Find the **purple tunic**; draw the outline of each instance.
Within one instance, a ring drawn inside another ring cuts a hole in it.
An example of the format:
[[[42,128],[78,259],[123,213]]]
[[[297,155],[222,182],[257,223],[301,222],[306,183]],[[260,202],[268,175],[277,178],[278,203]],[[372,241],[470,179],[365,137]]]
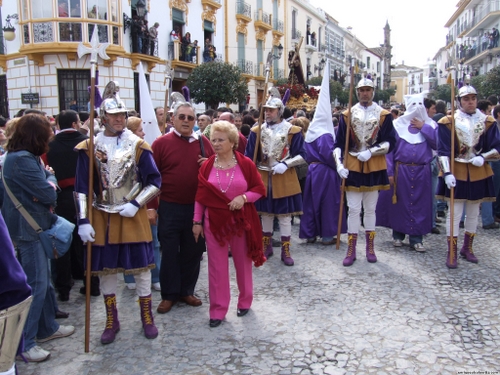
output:
[[[325,134],[310,143],[305,143],[307,158],[306,160],[309,164],[305,185],[303,198],[304,212],[301,218],[299,238],[312,238],[316,236],[329,237],[337,235],[339,210],[341,194],[340,189],[341,181],[338,175],[333,155],[334,140],[332,134]],[[342,233],[346,233],[346,229],[345,210],[343,210]]]
[[[431,162],[433,158],[432,149],[436,149],[436,130],[425,123],[420,132],[427,141],[416,144],[411,144],[396,135],[396,145],[393,151],[386,156],[388,167],[387,171],[389,176],[394,176],[397,201],[394,205],[392,201],[394,186],[389,190],[380,192],[376,212],[377,220],[375,225],[388,227],[398,232],[410,235],[423,235],[429,233],[432,229],[432,199],[434,192],[431,191]]]
[[[466,200],[479,202],[483,200],[493,200],[496,198],[492,176],[485,179],[473,182],[469,181],[463,181],[457,180],[454,190],[454,200],[464,201]],[[496,122],[480,136],[478,144],[475,147],[476,151],[483,153],[495,149],[500,153],[500,133]],[[451,156],[451,131],[444,124],[439,124],[438,131],[438,156]],[[438,198],[449,200],[450,192],[444,181],[444,177],[439,177],[437,192],[436,194]],[[455,153],[459,152],[455,144]],[[475,168],[471,163],[468,168]]]
[[[273,199],[272,194],[271,171],[269,177],[267,196],[260,199],[254,203],[259,214],[288,215],[302,215],[302,195],[298,194],[282,198]],[[304,145],[304,139],[301,132],[293,135],[290,147],[290,157],[294,157],[300,155],[306,160],[306,155]],[[257,134],[253,130],[250,134],[245,152],[246,157],[253,158]]]
[[[106,273],[123,272],[126,270],[133,274],[135,269],[141,271],[154,265],[154,246],[152,242],[109,244],[106,239],[106,246],[92,246],[92,265],[91,269],[93,273],[105,270]],[[138,179],[142,182],[142,186],[153,185],[160,187],[161,183],[161,178],[150,151],[143,150],[138,163],[137,168]],[[75,191],[81,193],[88,194],[88,176],[89,160],[85,151],[81,150],[79,152],[75,185]],[[94,191],[100,191],[99,179],[95,178]],[[86,222],[83,220],[79,220],[79,225]],[[120,215],[118,213],[109,215]]]
[[[27,278],[25,272],[16,258],[13,245],[10,237],[3,217],[0,212],[0,298],[0,310],[3,310],[9,307],[11,307],[25,300],[31,295],[31,289],[27,282]]]

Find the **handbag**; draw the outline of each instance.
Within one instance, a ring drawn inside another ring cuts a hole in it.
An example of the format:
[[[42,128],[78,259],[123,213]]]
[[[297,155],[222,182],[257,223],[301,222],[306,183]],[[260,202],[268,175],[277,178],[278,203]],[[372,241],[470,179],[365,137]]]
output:
[[[46,254],[49,259],[56,259],[63,256],[68,251],[72,241],[72,236],[75,225],[62,217],[58,216],[56,222],[47,230],[43,231],[33,218],[24,207],[17,199],[11,191],[6,183],[2,172],[2,180],[6,191],[16,208],[39,236],[43,248]]]

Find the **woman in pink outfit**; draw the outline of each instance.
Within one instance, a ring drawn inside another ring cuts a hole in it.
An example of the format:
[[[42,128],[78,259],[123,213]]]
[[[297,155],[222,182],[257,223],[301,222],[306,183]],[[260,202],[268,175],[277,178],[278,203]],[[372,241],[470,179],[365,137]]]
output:
[[[256,267],[262,265],[266,260],[263,254],[261,226],[257,212],[253,203],[265,194],[265,188],[255,165],[250,159],[235,151],[237,147],[239,137],[237,129],[234,125],[226,121],[218,121],[212,125],[210,138],[216,154],[209,158],[200,169],[193,222],[193,232],[196,242],[200,235],[206,238],[209,275],[210,327],[218,327],[227,314],[230,301],[228,251],[230,247],[234,263],[239,292],[237,316],[241,317],[248,314],[253,298],[252,260]]]

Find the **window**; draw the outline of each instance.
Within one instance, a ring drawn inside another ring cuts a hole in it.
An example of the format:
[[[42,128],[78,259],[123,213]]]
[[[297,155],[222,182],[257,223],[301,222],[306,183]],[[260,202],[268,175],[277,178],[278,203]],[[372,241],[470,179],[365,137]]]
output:
[[[134,104],[135,108],[132,109],[135,109],[139,114],[141,110],[140,105],[140,100],[139,79],[139,73],[135,72],[134,73],[134,98],[135,96]],[[145,74],[146,79],[148,87],[149,92],[150,90],[150,76],[149,74]]]
[[[35,19],[44,18],[51,18],[53,17],[52,8],[50,5],[48,7],[46,0],[32,0],[31,3],[32,3],[30,8],[29,5],[29,0],[24,0],[24,1],[31,10],[32,14],[31,13],[31,18]]]
[[[367,60],[366,65],[368,70],[371,68],[370,59],[369,55],[368,57],[367,55],[366,62]]]
[[[0,115],[4,117],[5,118],[10,118],[9,111],[8,91],[7,88],[7,79],[5,74],[1,75],[0,76]]]
[[[376,70],[378,74],[380,71],[380,61],[377,61],[377,69]]]
[[[107,20],[108,14],[107,0],[92,0],[94,1],[89,1],[87,7],[87,17],[90,18],[101,20]],[[114,3],[116,9],[116,0],[113,0],[112,3]]]
[[[90,84],[90,70],[86,69],[60,69],[57,71],[59,94],[59,110],[61,111],[69,108],[70,104],[73,100],[76,100],[78,109],[88,111],[89,94],[87,89]]]
[[[245,73],[245,35],[242,33],[238,33],[237,38],[238,58],[238,67],[243,71],[241,72]]]

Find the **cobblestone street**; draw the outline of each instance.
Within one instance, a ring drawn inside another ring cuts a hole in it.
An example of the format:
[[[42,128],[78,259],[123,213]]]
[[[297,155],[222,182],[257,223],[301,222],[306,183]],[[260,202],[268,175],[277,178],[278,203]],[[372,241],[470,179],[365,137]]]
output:
[[[352,267],[342,267],[346,249],[346,235],[342,236],[341,250],[337,252],[334,245],[306,244],[298,238],[299,225],[296,219],[293,231],[291,253],[295,260],[294,267],[285,267],[280,260],[278,247],[274,256],[262,267],[254,270],[254,302],[249,314],[240,318],[235,315],[237,290],[232,267],[232,303],[227,317],[218,328],[209,328],[207,262],[205,254],[196,293],[203,301],[201,308],[178,304],[166,315],[155,314],[161,293],[153,291],[154,317],[160,333],[156,340],[148,340],[143,337],[135,291],[128,290],[121,279],[119,286],[118,307],[121,329],[115,342],[106,346],[101,345],[99,339],[104,326],[105,314],[102,297],[92,297],[90,354],[84,353],[84,296],[79,294],[80,280],[73,288],[69,302],[60,303],[60,309],[70,312],[70,318],[58,322],[76,325],[77,331],[73,336],[40,345],[52,353],[48,361],[37,364],[17,363],[21,375],[140,374],[371,374],[456,374],[460,371],[500,371],[500,231],[479,229],[473,245],[480,264],[472,264],[460,259],[458,270],[448,270],[445,265],[446,251],[446,234],[425,236],[424,243],[427,253],[416,253],[406,245],[397,249],[392,246],[391,230],[377,227],[376,248],[378,263],[368,264],[364,254],[364,232],[359,234],[357,260]],[[463,228],[458,241],[459,250],[463,241]]]

